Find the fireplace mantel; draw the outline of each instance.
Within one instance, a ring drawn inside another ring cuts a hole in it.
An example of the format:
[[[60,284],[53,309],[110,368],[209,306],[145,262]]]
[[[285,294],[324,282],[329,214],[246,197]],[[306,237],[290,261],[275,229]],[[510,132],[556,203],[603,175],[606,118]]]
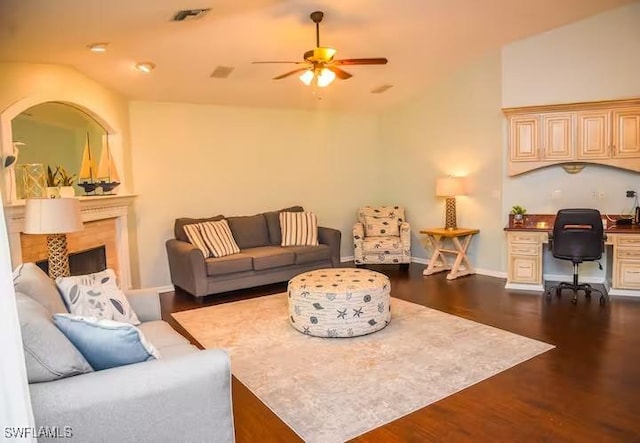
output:
[[[128,234],[128,209],[136,196],[132,194],[120,195],[89,196],[77,197],[81,208],[82,222],[88,222],[109,219],[116,219],[116,243],[118,262],[118,267],[116,271],[119,277],[122,288],[128,290],[131,286],[131,277]],[[4,210],[8,233],[12,264],[14,268],[22,262],[22,248],[20,235],[24,228],[25,199],[4,206]]]

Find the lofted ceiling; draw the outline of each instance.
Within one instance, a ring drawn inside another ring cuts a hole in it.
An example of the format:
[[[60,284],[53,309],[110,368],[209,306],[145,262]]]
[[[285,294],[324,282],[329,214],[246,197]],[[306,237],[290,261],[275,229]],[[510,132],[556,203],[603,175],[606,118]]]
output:
[[[0,61],[68,64],[91,78],[131,99],[245,106],[354,110],[377,110],[408,100],[451,71],[481,55],[518,39],[542,32],[635,1],[631,0],[427,0],[242,0],[0,0]],[[315,47],[315,28],[308,16],[314,10],[323,10],[326,16],[320,27],[320,44],[338,49],[337,58],[388,57],[389,64],[381,66],[344,66],[354,76],[347,80],[337,80],[327,88],[315,90],[303,85],[295,75],[278,81],[271,78],[297,67],[293,65],[250,64],[258,60],[302,60],[304,52]],[[198,19],[175,22],[170,20],[178,10],[211,7],[209,13]],[[134,68],[135,62],[152,61],[157,67],[151,74],[144,74]],[[102,54],[91,53],[86,46],[97,42],[109,42],[108,51]],[[210,77],[218,66],[234,68],[230,75],[223,79]],[[393,85],[386,92],[376,95],[369,91],[385,85]]]

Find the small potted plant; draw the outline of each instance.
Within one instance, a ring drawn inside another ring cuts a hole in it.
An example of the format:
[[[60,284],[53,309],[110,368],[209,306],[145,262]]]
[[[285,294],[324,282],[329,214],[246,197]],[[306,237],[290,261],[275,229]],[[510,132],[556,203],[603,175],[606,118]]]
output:
[[[58,181],[59,193],[61,197],[66,198],[71,198],[75,196],[75,191],[73,187],[74,180],[75,174],[68,174],[64,167],[58,166],[56,170],[58,177]]]
[[[64,167],[60,166],[56,167],[54,172],[49,165],[47,168],[47,197],[52,198],[71,198],[75,196],[75,191],[72,185],[73,185],[75,174],[68,174]]]
[[[515,226],[516,225],[521,225],[523,224],[524,214],[526,214],[526,209],[521,206],[517,205],[514,205],[511,210],[511,214],[513,214],[513,218]]]

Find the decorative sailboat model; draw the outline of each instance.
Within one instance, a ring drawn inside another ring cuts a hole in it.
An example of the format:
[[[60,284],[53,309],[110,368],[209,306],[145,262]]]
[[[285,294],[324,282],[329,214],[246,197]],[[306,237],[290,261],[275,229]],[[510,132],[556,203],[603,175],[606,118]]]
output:
[[[80,171],[78,175],[78,186],[82,187],[86,194],[93,194],[99,185],[95,181],[95,163],[92,157],[89,142],[89,135],[87,132],[87,135]]]
[[[97,185],[102,188],[102,194],[112,194],[112,192],[116,187],[120,185],[120,180],[112,157],[110,151],[108,141],[107,142],[105,148],[102,150],[98,167],[97,176],[98,180]]]
[[[78,180],[78,185],[83,188],[86,194],[91,195],[109,195],[121,183],[112,157],[109,149],[108,142],[102,151],[97,169],[91,153],[89,141],[89,134],[87,134],[87,138],[83,154],[82,162]],[[98,188],[102,190],[101,194],[95,193]]]

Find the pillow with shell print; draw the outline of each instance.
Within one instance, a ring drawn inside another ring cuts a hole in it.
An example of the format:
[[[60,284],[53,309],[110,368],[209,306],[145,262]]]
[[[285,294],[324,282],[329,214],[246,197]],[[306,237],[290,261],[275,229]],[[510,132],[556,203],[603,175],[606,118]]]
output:
[[[137,326],[140,322],[124,294],[117,286],[115,273],[111,268],[97,273],[78,276],[60,277],[56,278],[56,285],[64,300],[71,314],[82,316],[96,317],[98,319],[105,319],[129,323]]]
[[[394,216],[388,217],[379,217],[365,216],[365,231],[367,237],[384,236],[399,236],[399,226],[400,222],[398,217]]]

